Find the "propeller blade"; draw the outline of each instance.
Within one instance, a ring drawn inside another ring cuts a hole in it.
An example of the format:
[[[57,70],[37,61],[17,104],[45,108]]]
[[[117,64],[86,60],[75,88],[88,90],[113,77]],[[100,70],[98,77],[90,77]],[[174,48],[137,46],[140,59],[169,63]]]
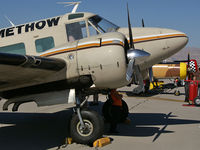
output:
[[[127,9],[128,21],[129,35],[130,44],[130,48],[131,48],[135,49],[133,41],[132,31],[131,26],[129,13],[128,2],[127,5]]]
[[[145,27],[143,17],[142,19],[142,27]]]
[[[188,53],[188,64],[190,60],[190,53]]]
[[[129,83],[132,79],[134,68],[134,66],[135,60],[133,59],[132,58],[129,62],[126,75],[126,79]]]
[[[149,81],[152,82],[153,80],[153,71],[151,66],[149,69]]]

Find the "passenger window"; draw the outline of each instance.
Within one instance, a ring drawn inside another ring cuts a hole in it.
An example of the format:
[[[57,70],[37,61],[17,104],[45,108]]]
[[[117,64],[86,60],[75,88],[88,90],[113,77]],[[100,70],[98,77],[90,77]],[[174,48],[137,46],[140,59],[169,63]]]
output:
[[[87,36],[87,31],[85,21],[80,21],[82,22],[77,22],[69,24],[66,24],[66,30],[69,43],[70,42],[74,42],[72,41],[83,39],[81,38],[86,38]]]
[[[19,54],[24,54],[22,55],[26,54],[25,46],[24,43],[20,43],[11,45],[8,46],[0,47],[0,52],[4,53]]]
[[[36,47],[36,51],[39,53],[39,52],[43,52],[55,47],[54,41],[53,37],[47,37],[45,38],[37,39],[35,42]]]

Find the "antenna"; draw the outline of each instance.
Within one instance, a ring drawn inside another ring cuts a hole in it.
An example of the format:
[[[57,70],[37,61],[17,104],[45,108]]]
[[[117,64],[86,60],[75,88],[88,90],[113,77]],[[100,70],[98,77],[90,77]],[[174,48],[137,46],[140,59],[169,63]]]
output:
[[[8,20],[12,27],[16,26],[15,25],[5,14],[4,17]]]
[[[59,2],[56,4],[67,4],[63,7],[71,6],[74,5],[74,8],[73,8],[71,13],[76,13],[76,11],[78,7],[81,2],[82,1],[77,1],[79,2]]]

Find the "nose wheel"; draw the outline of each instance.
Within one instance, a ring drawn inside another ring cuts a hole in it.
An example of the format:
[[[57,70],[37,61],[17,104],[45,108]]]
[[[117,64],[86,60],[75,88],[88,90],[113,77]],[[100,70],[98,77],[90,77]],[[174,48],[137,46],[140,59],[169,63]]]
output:
[[[92,110],[82,110],[81,113],[81,115],[84,126],[82,124],[77,113],[73,114],[70,124],[70,133],[73,140],[74,141],[77,143],[84,144],[90,144],[92,143],[103,135],[104,129],[104,123],[102,117],[96,112]]]

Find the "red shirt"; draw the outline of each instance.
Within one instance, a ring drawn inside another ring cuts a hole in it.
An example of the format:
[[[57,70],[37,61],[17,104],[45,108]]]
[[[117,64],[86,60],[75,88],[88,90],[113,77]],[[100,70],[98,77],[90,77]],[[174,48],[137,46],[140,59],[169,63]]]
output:
[[[113,101],[113,104],[111,105],[118,106],[122,106],[122,100],[121,102],[122,98],[122,94],[121,96],[116,90],[111,90],[111,97]]]

